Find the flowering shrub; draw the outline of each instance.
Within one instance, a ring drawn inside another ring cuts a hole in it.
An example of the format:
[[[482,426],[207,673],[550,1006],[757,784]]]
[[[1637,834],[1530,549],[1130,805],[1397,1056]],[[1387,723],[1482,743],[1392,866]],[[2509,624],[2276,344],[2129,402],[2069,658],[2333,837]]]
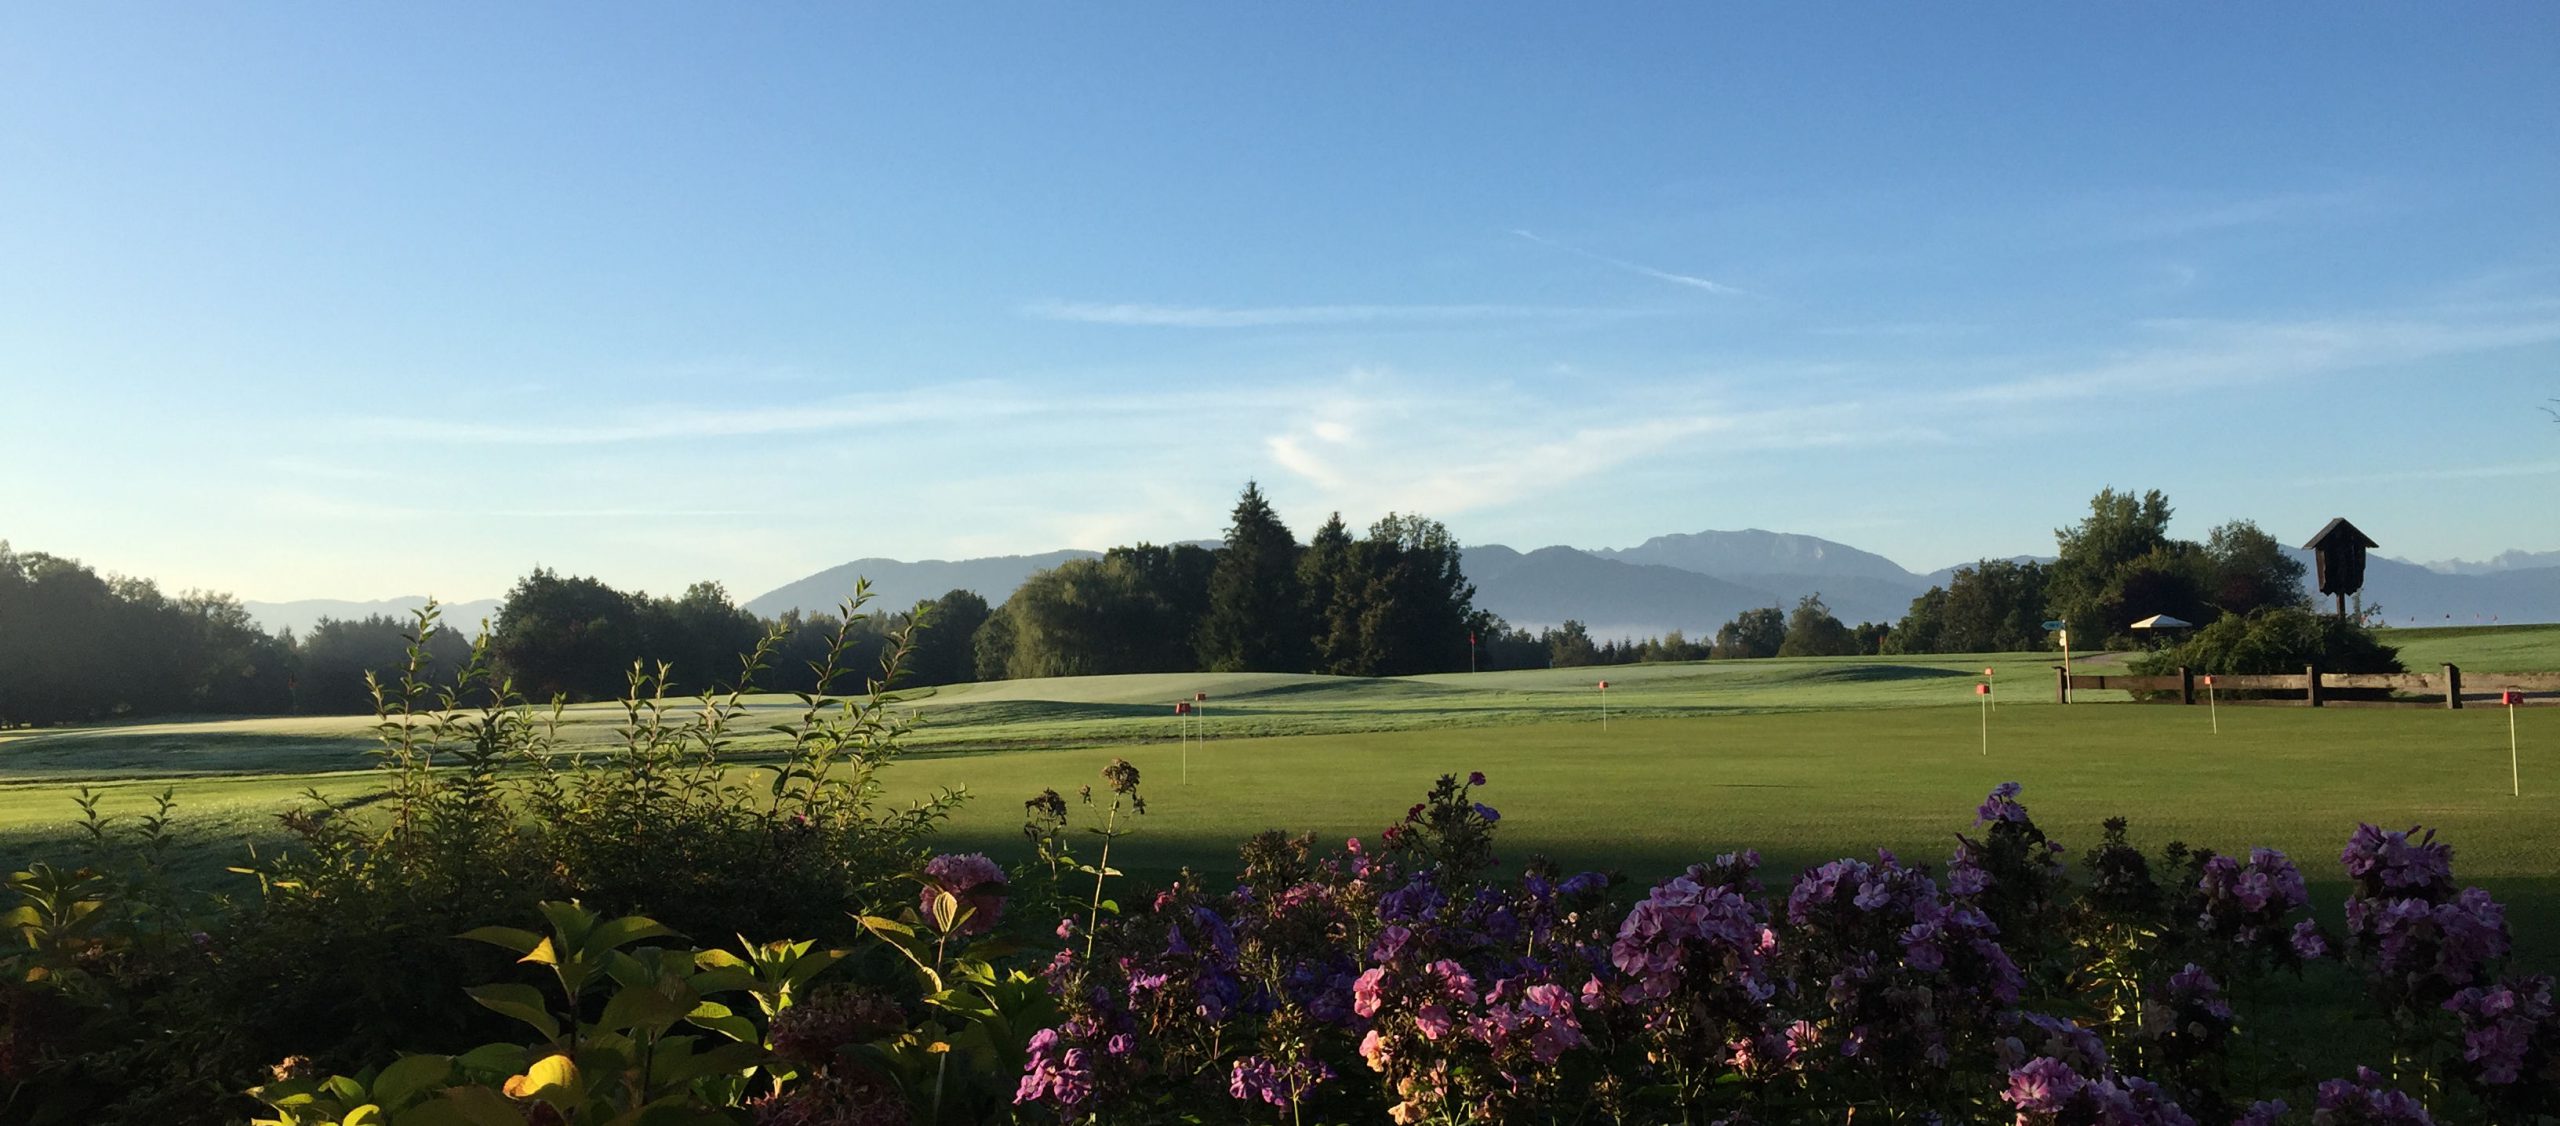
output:
[[[2448,852],[2425,837],[2358,829],[2346,860],[2358,887],[2346,941],[2351,958],[2386,983],[2385,1000],[2429,1004],[2401,1023],[2441,1049],[2313,1088],[2245,1090],[2284,1070],[2230,1064],[2252,1040],[2231,988],[2329,956],[2301,871],[2274,849],[2227,856],[2172,845],[2155,864],[2110,821],[2086,888],[2075,887],[2012,783],[1993,790],[1942,872],[1886,854],[1814,865],[1773,898],[1758,881],[1756,853],[1731,852],[1622,899],[1599,872],[1566,876],[1539,860],[1506,877],[1493,849],[1501,814],[1476,799],[1487,779],[1447,775],[1371,849],[1357,838],[1332,851],[1274,831],[1246,842],[1240,882],[1222,894],[1191,874],[1127,914],[1066,919],[1044,976],[1060,1016],[1035,1033],[1015,1103],[1025,1117],[1069,1122],[1187,1120],[1458,1122],[1671,1121],[2013,1121],[2023,1126],[2170,1126],[2428,1122],[2432,1113],[2521,1123],[2548,1112],[2560,1038],[2549,979],[2488,977],[2506,947],[2502,916],[2484,894],[2453,890]]]

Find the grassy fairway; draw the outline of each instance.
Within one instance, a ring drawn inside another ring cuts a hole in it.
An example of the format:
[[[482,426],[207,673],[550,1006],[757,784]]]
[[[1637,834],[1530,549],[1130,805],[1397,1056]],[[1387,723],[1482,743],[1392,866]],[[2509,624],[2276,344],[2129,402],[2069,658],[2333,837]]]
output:
[[[2225,708],[2222,736],[2209,735],[2203,709],[2092,704],[2084,707],[2003,707],[1994,722],[1991,756],[1981,755],[1977,712],[1951,707],[1619,721],[1464,730],[1218,741],[1191,750],[1191,783],[1181,785],[1180,747],[1168,744],[926,759],[900,767],[902,787],[965,786],[979,797],[950,829],[951,844],[1018,853],[1019,800],[1048,785],[1070,793],[1117,753],[1145,770],[1151,813],[1119,854],[1140,869],[1229,868],[1238,839],[1266,827],[1372,839],[1444,771],[1484,770],[1492,782],[1479,796],[1502,811],[1504,852],[1657,877],[1724,850],[1754,846],[1779,871],[1884,846],[1915,859],[1941,861],[1983,794],[2002,780],[2020,780],[2040,824],[2075,849],[2093,842],[2104,817],[2129,816],[2137,842],[2153,847],[2173,839],[2229,851],[2270,844],[2298,858],[2332,910],[2343,892],[2334,858],[2357,821],[2438,826],[2457,849],[2457,872],[2508,899],[2531,957],[2546,964],[2560,957],[2560,753],[2541,752],[2524,798],[2509,796],[2503,713]]]
[[[2153,847],[2173,839],[2228,850],[2271,844],[2297,857],[2332,910],[2339,899],[2335,854],[2357,821],[2438,826],[2456,846],[2458,872],[2508,900],[2530,958],[2560,964],[2560,709],[2524,713],[2525,796],[2509,797],[2504,711],[2224,708],[2216,737],[2204,709],[2104,703],[2053,706],[2047,653],[1989,657],[1807,659],[1534,671],[1374,680],[1258,674],[1170,674],[970,685],[908,692],[901,702],[924,724],[891,780],[902,798],[962,785],[977,797],[948,831],[949,846],[1020,855],[1019,801],[1046,786],[1071,794],[1117,754],[1145,769],[1152,812],[1115,860],[1156,876],[1182,866],[1228,868],[1241,837],[1266,827],[1373,838],[1443,772],[1485,771],[1493,781],[1480,797],[1503,811],[1503,852],[1657,877],[1723,850],[1756,846],[1778,872],[1879,847],[1938,862],[1992,784],[2018,779],[2042,825],[2076,850],[2095,841],[2102,818],[2129,816],[2136,840]],[[0,844],[13,854],[72,830],[74,784],[100,785],[110,810],[137,811],[164,785],[178,789],[187,837],[216,868],[306,786],[342,794],[365,788],[370,719],[300,718],[150,724],[0,735]],[[2560,628],[2400,632],[2415,664],[2444,659],[2483,669],[2560,667]],[[1171,701],[1207,691],[1206,741],[1193,745],[1188,786]],[[563,734],[572,746],[610,746],[620,709],[572,708]],[[1986,759],[1972,689],[1989,665],[2002,689]],[[764,697],[755,727],[797,706]],[[1611,723],[1602,731],[1596,680],[1607,678]]]

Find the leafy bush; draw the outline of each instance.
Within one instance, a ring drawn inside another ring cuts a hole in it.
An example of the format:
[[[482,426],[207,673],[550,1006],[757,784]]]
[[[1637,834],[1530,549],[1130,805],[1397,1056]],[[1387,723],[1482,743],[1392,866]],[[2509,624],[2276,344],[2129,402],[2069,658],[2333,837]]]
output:
[[[557,743],[558,710],[532,707],[495,668],[484,636],[457,670],[429,678],[439,630],[432,606],[418,616],[402,674],[391,684],[372,679],[383,786],[357,800],[312,802],[282,815],[293,846],[234,870],[255,877],[259,894],[239,905],[144,894],[166,869],[146,852],[109,857],[79,873],[32,868],[14,885],[29,915],[10,919],[31,943],[60,927],[54,916],[78,908],[82,927],[117,918],[116,942],[88,941],[77,976],[17,977],[36,993],[12,997],[3,1044],[23,1045],[37,1014],[67,1003],[88,1032],[66,1041],[48,1018],[53,1046],[12,1057],[45,1081],[17,1090],[18,1105],[78,1122],[165,1106],[164,1121],[221,1121],[220,1092],[239,1092],[253,1072],[291,1056],[346,1075],[396,1049],[485,1038],[502,1028],[493,1012],[451,1004],[465,986],[498,976],[508,963],[493,951],[452,942],[450,937],[497,920],[530,917],[544,901],[579,901],[608,914],[646,914],[686,933],[851,936],[854,917],[905,896],[925,838],[964,797],[955,792],[894,809],[882,802],[881,773],[896,760],[905,728],[880,695],[895,678],[913,632],[896,630],[868,695],[834,696],[866,591],[858,590],[813,668],[816,684],[784,723],[757,724],[744,697],[783,637],[773,632],[743,661],[737,689],[684,702],[668,698],[666,668],[630,671],[619,748],[577,755]],[[141,1052],[156,1062],[127,1071],[96,1067],[109,1051]],[[743,744],[751,731],[783,745],[760,752]],[[204,1058],[173,1061],[184,1045],[200,1046]],[[156,1015],[162,1032],[134,1032]]]
[[[2316,665],[2326,673],[2395,673],[2404,671],[2394,647],[2381,643],[2370,630],[2359,623],[2301,609],[2285,608],[2222,618],[2201,629],[2181,645],[2136,657],[2129,665],[2138,675],[2166,675],[2184,667],[2200,675],[2299,675],[2306,666]]]

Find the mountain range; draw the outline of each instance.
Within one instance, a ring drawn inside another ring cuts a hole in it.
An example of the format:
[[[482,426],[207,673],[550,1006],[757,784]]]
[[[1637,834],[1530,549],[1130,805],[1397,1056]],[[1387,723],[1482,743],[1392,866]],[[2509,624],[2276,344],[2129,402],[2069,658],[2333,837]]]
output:
[[[1624,550],[1550,546],[1524,552],[1498,543],[1465,548],[1462,567],[1478,589],[1477,604],[1532,631],[1578,619],[1598,638],[1648,637],[1676,628],[1693,637],[1706,636],[1744,610],[1772,606],[1790,609],[1801,596],[1817,593],[1844,622],[1899,620],[1914,597],[1949,580],[1956,567],[1918,574],[1880,555],[1818,537],[1753,529],[1663,535]],[[2475,573],[2454,573],[2380,556],[2369,558],[2363,598],[2395,625],[2560,622],[2560,565],[2540,561],[2560,554],[2510,551]],[[769,618],[791,609],[829,613],[851,592],[857,576],[871,580],[875,609],[898,609],[963,588],[999,604],[1033,572],[1100,552],[1070,550],[956,560],[860,559],[810,575],[746,601],[746,609]],[[318,618],[407,613],[420,598],[372,602],[307,601],[245,604],[254,618],[270,629],[289,626],[305,633]],[[494,611],[493,601],[448,606],[448,622],[471,625]]]

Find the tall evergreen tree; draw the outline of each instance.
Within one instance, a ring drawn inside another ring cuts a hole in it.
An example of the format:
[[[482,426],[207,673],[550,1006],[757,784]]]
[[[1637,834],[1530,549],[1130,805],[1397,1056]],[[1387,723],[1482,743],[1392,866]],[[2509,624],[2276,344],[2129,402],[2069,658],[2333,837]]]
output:
[[[1319,672],[1348,675],[1358,646],[1357,585],[1350,571],[1354,542],[1337,511],[1318,530],[1298,564],[1313,669]]]
[[[1300,550],[1293,536],[1252,481],[1248,483],[1236,504],[1208,583],[1208,607],[1200,635],[1200,664],[1210,671],[1306,671],[1312,659],[1304,584],[1298,572]]]

